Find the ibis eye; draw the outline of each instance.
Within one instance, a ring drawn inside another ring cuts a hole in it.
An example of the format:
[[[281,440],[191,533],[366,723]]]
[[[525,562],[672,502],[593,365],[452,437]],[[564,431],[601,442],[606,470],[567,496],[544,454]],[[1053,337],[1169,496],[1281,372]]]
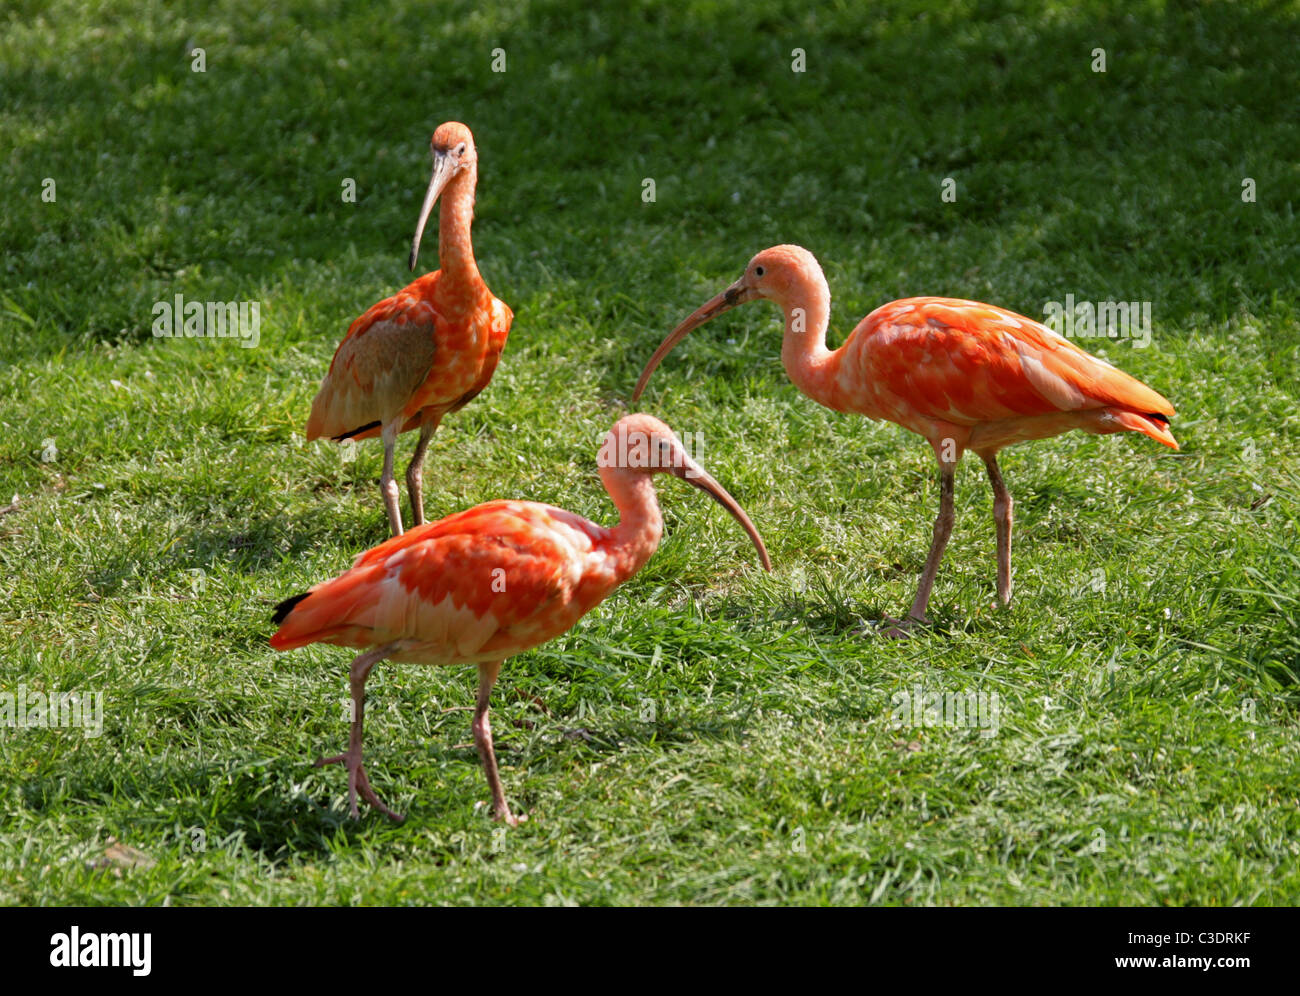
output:
[[[755,276],[762,278],[765,274],[765,269],[762,265],[755,268]]]

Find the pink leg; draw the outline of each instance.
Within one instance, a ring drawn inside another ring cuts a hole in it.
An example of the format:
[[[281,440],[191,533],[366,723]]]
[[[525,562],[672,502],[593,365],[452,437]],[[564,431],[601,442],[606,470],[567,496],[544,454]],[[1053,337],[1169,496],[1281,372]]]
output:
[[[403,531],[401,520],[399,491],[394,475],[394,455],[396,440],[402,424],[401,415],[382,425],[381,436],[384,448],[384,459],[381,480],[381,491],[393,536],[402,535]]]
[[[337,763],[345,763],[349,776],[349,790],[350,812],[353,819],[360,819],[357,798],[358,791],[367,802],[397,822],[401,822],[404,818],[385,805],[370,786],[362,759],[362,744],[365,694],[365,683],[373,666],[397,648],[397,643],[392,643],[361,654],[352,661],[350,672],[350,683],[353,712],[348,751],[344,754],[318,759],[315,763],[316,767]]]
[[[994,510],[997,540],[997,597],[999,605],[1005,607],[1011,603],[1012,585],[1010,559],[1011,553],[1011,538],[1013,519],[1013,501],[1005,485],[998,466],[995,455],[988,455],[984,460],[988,474],[994,493]]]
[[[885,634],[892,637],[905,636],[912,625],[928,623],[925,614],[939,565],[950,536],[955,517],[954,508],[954,492],[955,464],[941,464],[941,479],[940,510],[934,525],[932,543],[923,570],[918,589],[907,618],[901,622],[888,620],[894,624]]]
[[[479,664],[479,683],[473,727],[476,746],[488,781],[493,801],[493,818],[504,822],[512,827],[528,817],[515,817],[509,810],[500,780],[488,713],[490,693],[502,664],[498,662]]]
[[[419,439],[406,472],[406,480],[412,511],[413,527],[425,523],[422,486],[423,482],[422,471],[426,452],[432,437],[440,422],[441,416],[426,408],[423,415]]]

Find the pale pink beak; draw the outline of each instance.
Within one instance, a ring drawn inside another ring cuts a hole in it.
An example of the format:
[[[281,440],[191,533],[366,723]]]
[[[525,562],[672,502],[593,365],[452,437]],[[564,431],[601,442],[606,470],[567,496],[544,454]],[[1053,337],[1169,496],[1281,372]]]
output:
[[[772,568],[771,561],[762,539],[755,526],[736,500],[713,478],[688,456],[677,466],[672,467],[669,472],[708,494],[731,514],[746,532],[756,548],[764,569],[770,572]]]
[[[663,340],[646,365],[637,383],[632,396],[632,402],[636,403],[644,391],[652,374],[664,357],[693,330],[720,314],[738,305],[757,298],[757,291],[745,284],[743,276],[723,292],[707,302],[689,316]]]
[[[451,156],[445,152],[435,152],[432,177],[422,206],[412,244],[409,260],[409,269],[414,270],[416,266],[421,239],[429,216],[435,203],[455,172]]]

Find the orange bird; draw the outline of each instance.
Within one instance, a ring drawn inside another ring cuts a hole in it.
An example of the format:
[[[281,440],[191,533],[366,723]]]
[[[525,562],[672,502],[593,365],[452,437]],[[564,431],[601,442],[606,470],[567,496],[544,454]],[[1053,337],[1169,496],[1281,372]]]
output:
[[[1002,447],[1078,429],[1101,435],[1131,429],[1177,450],[1168,425],[1175,408],[1164,397],[1106,362],[1088,354],[1041,323],[988,304],[936,297],[909,298],[885,304],[864,318],[839,349],[829,350],[825,344],[831,293],[815,256],[799,246],[781,245],[754,255],[741,278],[684,320],[659,346],[641,374],[632,398],[639,399],[657,365],[690,331],[736,305],[762,297],[773,301],[786,315],[782,362],[793,383],[807,396],[833,410],[891,421],[925,437],[935,452],[941,471],[940,508],[919,586],[904,626],[923,621],[936,574],[954,522],[954,472],[965,450],[970,449],[983,459],[993,489],[998,558],[997,597],[1002,606],[1011,603],[1012,502],[995,459]]]
[[[516,825],[501,788],[488,714],[489,695],[504,659],[562,635],[645,564],[661,541],[663,522],[651,477],[668,472],[707,492],[737,519],[756,547],[766,570],[771,563],[757,530],[735,500],[691,459],[667,425],[647,415],[630,415],[617,422],[604,441],[598,459],[600,476],[621,517],[614,528],[603,527],[562,509],[533,502],[495,500],[416,528],[365,552],[346,573],[278,604],[272,620],[281,626],[269,642],[274,649],[288,650],[320,642],[365,649],[351,664],[350,683],[354,711],[348,752],[316,761],[317,766],[343,762],[348,768],[351,815],[358,817],[357,793],[394,820],[403,819],[378,798],[370,786],[362,760],[364,686],[372,666],[382,659],[440,665],[477,663],[480,676],[472,731],[492,794],[494,818]]]
[[[393,536],[402,534],[398,486],[393,476],[396,435],[419,427],[420,435],[406,475],[414,525],[423,523],[422,467],[427,447],[443,416],[464,406],[488,385],[503,351],[513,316],[511,309],[492,295],[479,273],[472,249],[471,232],[478,160],[471,131],[457,121],[441,124],[432,137],[433,174],[418,219],[408,265],[415,270],[421,237],[434,204],[440,196],[439,269],[416,280],[395,295],[374,305],[351,324],[315,397],[306,430],[307,440],[328,437],[338,442],[381,436],[385,450],[381,489]]]

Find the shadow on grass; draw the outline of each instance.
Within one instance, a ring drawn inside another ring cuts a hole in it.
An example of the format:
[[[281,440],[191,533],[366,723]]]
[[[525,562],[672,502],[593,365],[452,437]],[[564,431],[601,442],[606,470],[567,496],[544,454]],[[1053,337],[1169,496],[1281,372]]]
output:
[[[307,513],[293,518],[267,514],[242,521],[235,526],[210,525],[182,536],[154,569],[162,574],[170,570],[192,574],[194,591],[201,596],[204,574],[219,568],[234,568],[249,576],[280,569],[285,561],[291,561],[307,551],[341,544],[360,552],[388,538],[386,519],[367,513],[364,521]],[[108,597],[120,594],[129,579],[139,576],[139,559],[132,551],[88,574],[87,578],[99,596]],[[282,598],[287,595],[277,592],[267,592],[267,597]]]
[[[656,166],[667,195],[678,190],[674,224],[701,232],[701,244],[734,247],[735,264],[715,276],[721,287],[763,245],[794,237],[835,261],[879,232],[945,239],[978,229],[983,243],[1015,246],[1028,182],[1037,188],[1062,245],[1090,245],[1102,252],[1131,252],[1135,232],[1163,232],[1162,201],[1172,190],[1193,213],[1173,175],[1152,197],[1154,150],[1181,150],[1182,165],[1199,168],[1287,127],[1297,20],[1278,8],[1229,3],[1172,11],[1158,5],[1100,4],[1048,18],[1017,10],[925,9],[868,15],[849,7],[816,14],[781,2],[708,4],[681,14],[638,6],[591,11],[575,0],[554,0],[488,16],[466,1],[439,9],[439,31],[428,32],[427,11],[397,2],[326,15],[307,1],[283,6],[256,43],[224,44],[211,74],[191,73],[184,20],[161,22],[155,40],[108,34],[85,59],[74,45],[2,72],[0,79],[44,126],[50,146],[25,155],[57,154],[56,172],[100,210],[87,233],[84,212],[52,213],[33,197],[14,202],[13,237],[45,230],[49,243],[11,281],[20,307],[57,331],[29,339],[29,358],[58,352],[72,335],[116,341],[149,337],[148,302],[165,288],[198,291],[208,276],[179,277],[183,269],[223,276],[234,294],[278,284],[314,258],[328,271],[342,222],[335,172],[364,169],[373,204],[348,234],[381,246],[412,225],[411,206],[396,195],[423,182],[409,174],[431,122],[458,116],[480,131],[491,192],[480,209],[489,226],[531,216],[541,200],[555,241],[574,245],[573,272],[605,269],[619,253],[587,235],[646,217],[640,177]],[[1256,228],[1203,224],[1217,238],[1209,261],[1203,241],[1167,240],[1160,246],[1169,269],[1230,288],[1256,253]],[[898,179],[958,173],[988,187],[960,212],[935,211],[932,191],[901,193]],[[1072,190],[1096,190],[1099,167],[1119,199],[1147,206],[1141,218],[1107,218],[1072,200]],[[634,370],[665,330],[646,330],[605,374],[604,392],[625,397]],[[192,197],[205,214],[197,221],[159,216],[161,202]],[[483,59],[509,33],[510,72],[485,73]],[[1108,76],[1085,71],[1093,47],[1110,44],[1115,68]],[[814,183],[791,153],[822,158],[823,175]],[[77,294],[55,295],[48,288],[72,272],[83,282]],[[808,73],[792,74],[789,50],[794,40],[808,55]],[[284,250],[278,262],[248,248],[261,239]],[[230,134],[273,133],[277,141],[230,143]],[[351,43],[297,45],[303,32]],[[1168,300],[1171,320],[1196,303]]]
[[[810,593],[785,593],[769,607],[757,611],[752,604],[733,602],[722,607],[720,614],[730,620],[747,621],[755,632],[769,631],[773,628],[797,626],[813,635],[837,639],[854,638],[887,645],[891,641],[883,633],[893,625],[889,620],[904,619],[911,597],[911,589],[900,595],[898,605],[884,606],[877,602],[858,602],[824,585],[820,596]],[[918,637],[956,637],[960,634],[999,631],[1005,624],[994,614],[969,615],[961,604],[949,605],[933,600],[927,612],[929,623],[915,629]]]
[[[702,740],[739,742],[746,737],[753,708],[738,716],[707,718],[697,717],[685,718],[669,717],[653,720],[628,719],[585,726],[565,727],[561,735],[561,745],[579,754],[594,757],[607,757],[623,753],[629,745],[662,747],[668,749],[681,748]]]

